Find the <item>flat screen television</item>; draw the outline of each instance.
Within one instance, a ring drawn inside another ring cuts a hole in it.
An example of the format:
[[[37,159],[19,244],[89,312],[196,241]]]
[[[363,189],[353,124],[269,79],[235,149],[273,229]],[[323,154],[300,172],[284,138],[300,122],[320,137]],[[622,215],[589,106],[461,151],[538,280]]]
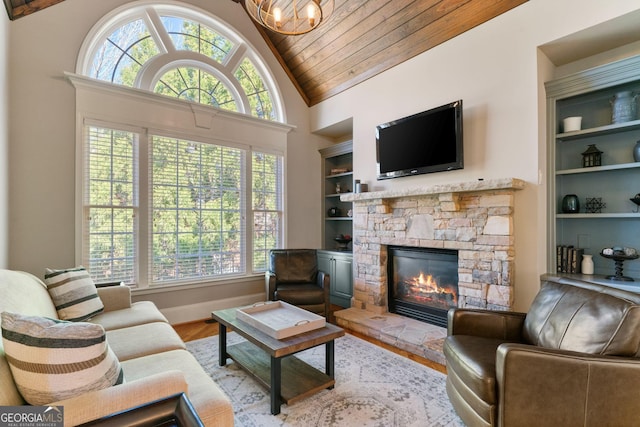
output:
[[[463,128],[462,99],[442,106],[376,126],[377,179],[379,180],[444,171],[463,169]]]

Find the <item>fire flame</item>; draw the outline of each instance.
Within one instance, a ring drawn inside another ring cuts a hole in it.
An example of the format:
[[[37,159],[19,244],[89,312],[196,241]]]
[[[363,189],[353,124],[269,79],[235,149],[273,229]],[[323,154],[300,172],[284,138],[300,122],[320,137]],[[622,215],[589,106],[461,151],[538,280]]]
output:
[[[422,271],[418,277],[411,278],[411,290],[416,293],[424,295],[429,294],[448,294],[452,296],[453,302],[457,304],[457,297],[455,291],[451,289],[445,288],[440,287],[435,280],[432,275],[426,275]]]

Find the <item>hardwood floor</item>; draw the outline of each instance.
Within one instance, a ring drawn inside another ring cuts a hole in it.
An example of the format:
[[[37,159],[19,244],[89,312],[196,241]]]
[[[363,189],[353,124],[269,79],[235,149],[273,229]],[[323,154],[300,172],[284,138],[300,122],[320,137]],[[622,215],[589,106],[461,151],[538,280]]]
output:
[[[181,338],[186,342],[199,339],[217,335],[219,330],[219,326],[217,322],[212,322],[207,319],[203,320],[173,325],[174,328]],[[393,352],[430,368],[446,374],[446,367],[427,359],[397,348],[375,339],[347,329],[346,332],[350,334]]]

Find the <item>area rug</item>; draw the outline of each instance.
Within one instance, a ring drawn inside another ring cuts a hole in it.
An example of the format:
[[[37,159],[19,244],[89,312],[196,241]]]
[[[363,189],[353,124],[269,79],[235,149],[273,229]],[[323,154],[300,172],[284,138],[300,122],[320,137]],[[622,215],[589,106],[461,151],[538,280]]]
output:
[[[414,427],[464,426],[451,407],[445,389],[445,375],[351,335],[347,334],[335,341],[335,374],[336,384],[334,390],[324,390],[308,398],[291,405],[283,404],[279,415],[270,415],[270,399],[267,391],[231,361],[224,367],[218,366],[218,338],[213,337],[187,342],[187,348],[216,382],[231,399],[235,414],[235,425],[239,427],[303,426],[350,427],[354,426],[373,427]],[[319,369],[324,370],[324,345],[296,354],[298,358]],[[233,332],[228,334],[228,344],[240,342],[243,338]]]

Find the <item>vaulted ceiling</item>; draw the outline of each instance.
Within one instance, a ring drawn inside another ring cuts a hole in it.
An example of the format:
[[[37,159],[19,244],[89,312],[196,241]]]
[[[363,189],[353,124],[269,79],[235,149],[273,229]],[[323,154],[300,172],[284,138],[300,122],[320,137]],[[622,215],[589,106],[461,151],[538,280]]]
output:
[[[273,52],[289,75],[308,105],[314,105],[355,85],[442,43],[527,1],[522,0],[335,0],[335,8],[332,16],[315,30],[301,36],[283,36],[256,25]],[[243,0],[233,0],[242,4]]]
[[[335,8],[332,16],[317,29],[301,36],[282,36],[255,24],[261,34],[308,105],[312,106],[440,44],[513,8],[526,2],[524,0],[335,0]],[[17,19],[65,0],[4,0],[10,19]],[[243,5],[245,0],[232,0]]]

